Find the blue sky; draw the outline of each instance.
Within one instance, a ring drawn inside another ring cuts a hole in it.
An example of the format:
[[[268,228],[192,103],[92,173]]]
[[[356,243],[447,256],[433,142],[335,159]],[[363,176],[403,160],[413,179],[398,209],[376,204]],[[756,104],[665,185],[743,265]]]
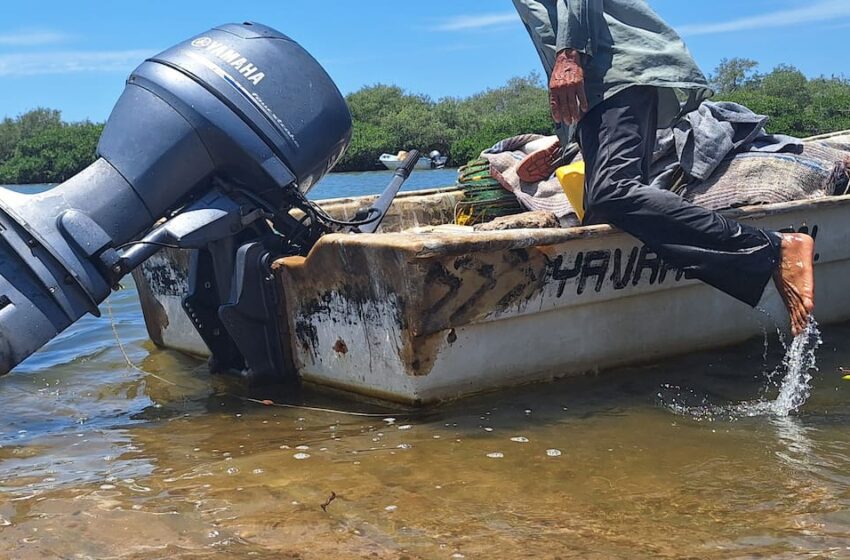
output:
[[[13,116],[37,106],[60,109],[67,120],[105,120],[122,89],[127,74],[144,58],[220,23],[250,20],[273,26],[301,43],[324,65],[344,93],[375,83],[392,83],[433,97],[462,96],[503,84],[508,78],[540,69],[536,54],[509,0],[429,0],[423,3],[380,0],[240,0],[103,2],[88,0],[4,1],[0,30],[0,116]],[[738,56],[756,59],[765,71],[780,63],[793,64],[811,76],[836,74],[850,76],[850,58],[845,54],[850,38],[850,0],[650,0],[650,4],[683,35],[703,71],[711,72],[721,58]]]

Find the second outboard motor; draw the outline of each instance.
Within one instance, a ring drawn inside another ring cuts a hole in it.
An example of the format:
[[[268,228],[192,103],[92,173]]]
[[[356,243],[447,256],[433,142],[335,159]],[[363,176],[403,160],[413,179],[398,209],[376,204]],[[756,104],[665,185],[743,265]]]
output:
[[[163,246],[193,249],[192,277],[193,292],[184,305],[222,369],[235,369],[260,376],[280,371],[280,344],[268,313],[274,314],[273,294],[261,288],[269,284],[268,262],[273,254],[302,252],[319,230],[288,214],[295,207],[315,219],[316,210],[303,195],[332,168],[347,147],[351,133],[351,118],[344,99],[326,72],[305,50],[288,37],[262,24],[225,24],[190,39],[147,60],[133,72],[104,129],[95,163],[63,184],[36,196],[0,191],[0,375],[7,372],[86,313],[98,314],[98,307],[119,279]],[[251,325],[264,325],[260,336]]]

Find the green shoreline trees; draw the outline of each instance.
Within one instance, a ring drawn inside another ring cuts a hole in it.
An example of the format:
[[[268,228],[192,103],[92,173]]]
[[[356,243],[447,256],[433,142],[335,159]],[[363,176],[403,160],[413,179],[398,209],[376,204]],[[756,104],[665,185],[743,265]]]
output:
[[[381,169],[378,158],[382,153],[394,153],[415,148],[426,153],[435,149],[448,156],[450,165],[461,165],[474,158],[483,150],[504,138],[524,132],[548,134],[553,133],[553,125],[549,114],[547,92],[539,75],[532,74],[526,77],[511,79],[505,86],[480,93],[464,99],[450,98],[435,101],[426,96],[410,94],[395,86],[379,85],[366,87],[347,96],[355,125],[352,143],[335,170],[346,171]]]
[[[64,181],[88,166],[95,158],[95,149],[104,125],[89,122],[67,123],[62,121],[60,111],[40,108],[28,112],[14,119],[7,118],[0,122],[0,184],[54,183]]]
[[[757,62],[747,59],[736,58],[729,60],[724,58],[710,79],[717,93],[715,99],[737,102],[757,113],[769,116],[768,131],[772,133],[780,133],[798,137],[804,137],[850,129],[850,80],[837,76],[808,79],[802,72],[790,65],[780,65],[767,74],[757,73]]]
[[[378,162],[380,154],[415,148],[426,152],[436,149],[449,156],[449,165],[461,165],[474,158],[483,150],[504,138],[521,133],[551,134],[553,130],[544,80],[536,73],[525,77],[511,79],[506,85],[465,98],[449,98],[434,100],[427,96],[408,93],[396,86],[378,85],[365,87],[347,96],[354,121],[353,141],[335,171],[362,171],[382,168]],[[771,116],[768,131],[802,137],[850,128],[850,80],[839,77],[809,79],[793,66],[781,65],[765,75],[757,72],[757,62],[736,58],[722,61],[711,77],[717,100],[736,101],[758,113]],[[104,125],[88,122],[68,123],[62,121],[59,111],[40,108],[0,122],[0,184],[15,184],[61,182],[79,172],[94,160],[96,144]]]

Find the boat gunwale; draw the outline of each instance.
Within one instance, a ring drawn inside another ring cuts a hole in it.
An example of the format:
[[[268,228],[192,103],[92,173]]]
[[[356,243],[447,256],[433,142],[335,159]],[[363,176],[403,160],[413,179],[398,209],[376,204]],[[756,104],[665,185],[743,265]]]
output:
[[[555,245],[577,240],[595,239],[623,233],[620,229],[607,224],[566,228],[542,228],[487,231],[454,231],[402,232],[375,233],[370,235],[330,234],[322,237],[310,253],[328,244],[339,244],[397,250],[411,253],[413,259],[424,259],[474,251],[491,251]],[[850,195],[842,195],[761,205],[753,205],[721,211],[722,215],[738,220],[755,219],[780,216],[809,209],[818,210],[850,205]]]
[[[449,185],[451,186],[436,187],[399,192],[395,200],[420,196],[426,196],[436,194],[448,193],[454,191],[459,191],[462,189],[457,185]],[[380,196],[380,193],[363,195],[338,197],[333,198],[315,199],[314,202],[321,206],[371,200],[376,199]]]

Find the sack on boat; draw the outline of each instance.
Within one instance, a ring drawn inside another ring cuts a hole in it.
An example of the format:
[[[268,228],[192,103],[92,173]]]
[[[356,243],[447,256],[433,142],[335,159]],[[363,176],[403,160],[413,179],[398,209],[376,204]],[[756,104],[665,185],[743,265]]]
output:
[[[706,101],[697,109],[687,114],[671,128],[658,131],[651,173],[652,186],[669,189],[680,194],[687,200],[712,210],[719,210],[733,207],[811,199],[832,195],[837,192],[844,163],[850,153],[837,146],[824,145],[817,138],[804,141],[789,136],[768,133],[765,128],[770,118],[758,114],[737,103]]]
[[[850,152],[841,150],[827,143],[812,141],[805,143],[801,154],[746,152],[723,161],[708,180],[676,189],[685,199],[698,205],[713,210],[719,210],[751,205],[758,205],[819,198],[846,193],[849,181],[848,168],[850,161]]]

